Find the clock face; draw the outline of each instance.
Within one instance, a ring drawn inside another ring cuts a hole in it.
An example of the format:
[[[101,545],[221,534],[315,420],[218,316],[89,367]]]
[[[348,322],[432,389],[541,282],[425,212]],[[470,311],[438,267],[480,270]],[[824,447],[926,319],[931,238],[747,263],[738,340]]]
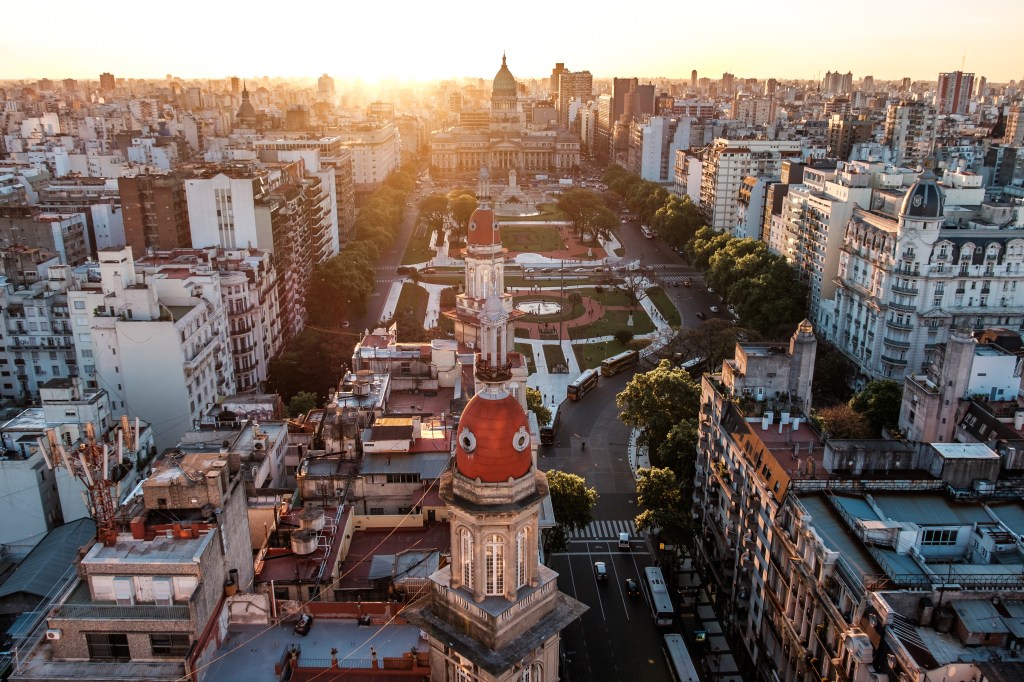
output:
[[[913,199],[911,204],[915,207],[919,207],[922,205],[923,201],[922,197],[920,195],[916,195]]]

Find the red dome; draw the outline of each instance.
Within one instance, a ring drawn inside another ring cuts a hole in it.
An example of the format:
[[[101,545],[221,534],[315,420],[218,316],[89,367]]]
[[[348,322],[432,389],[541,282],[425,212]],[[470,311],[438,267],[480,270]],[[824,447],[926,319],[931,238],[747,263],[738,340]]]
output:
[[[482,393],[473,397],[463,411],[456,436],[456,468],[464,477],[489,483],[505,482],[510,478],[517,479],[529,472],[532,464],[528,419],[526,413],[516,398],[507,393],[497,394]]]
[[[468,229],[467,243],[477,245],[492,245],[501,243],[499,224],[495,220],[493,209],[485,208],[477,208],[470,217]]]

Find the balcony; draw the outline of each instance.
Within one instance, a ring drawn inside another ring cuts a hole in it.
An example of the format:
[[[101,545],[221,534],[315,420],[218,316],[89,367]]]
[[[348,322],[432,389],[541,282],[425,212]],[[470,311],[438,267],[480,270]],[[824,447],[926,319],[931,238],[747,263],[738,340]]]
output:
[[[882,361],[889,364],[901,367],[905,367],[908,361],[905,359],[894,358],[883,354],[881,356]]]
[[[889,301],[889,307],[895,310],[906,312],[916,312],[916,306],[912,303],[906,303],[894,301]]]
[[[174,605],[165,605],[147,604],[125,605],[90,603],[65,603],[57,608],[51,618],[55,619],[74,620],[187,620],[191,617],[188,604]]]
[[[899,294],[917,296],[919,292],[919,289],[913,287],[905,286],[899,286],[895,285],[891,288],[893,292]]]
[[[908,323],[904,323],[891,319],[886,319],[886,326],[894,329],[907,331],[911,331],[914,329],[914,325]]]
[[[891,339],[889,338],[884,338],[883,343],[896,349],[909,350],[911,346],[909,341]]]

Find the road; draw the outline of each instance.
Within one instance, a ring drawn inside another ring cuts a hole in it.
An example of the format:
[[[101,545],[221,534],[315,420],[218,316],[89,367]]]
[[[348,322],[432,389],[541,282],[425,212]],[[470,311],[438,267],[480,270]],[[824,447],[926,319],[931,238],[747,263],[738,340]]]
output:
[[[562,403],[557,437],[561,444],[540,447],[540,467],[546,470],[556,469],[580,475],[600,493],[594,516],[608,532],[593,531],[595,537],[570,540],[569,552],[553,556],[549,563],[559,574],[560,590],[589,605],[590,610],[563,631],[562,650],[566,658],[565,679],[571,681],[587,680],[608,681],[640,679],[653,682],[671,679],[661,649],[661,632],[653,625],[646,596],[628,597],[623,584],[627,576],[640,580],[645,566],[654,565],[646,540],[633,537],[630,551],[618,550],[614,537],[615,531],[632,521],[637,512],[635,486],[626,454],[629,429],[617,419],[615,396],[631,378],[631,372],[600,380],[599,386],[577,403]],[[609,579],[599,584],[593,574],[594,561],[603,561],[608,565]]]

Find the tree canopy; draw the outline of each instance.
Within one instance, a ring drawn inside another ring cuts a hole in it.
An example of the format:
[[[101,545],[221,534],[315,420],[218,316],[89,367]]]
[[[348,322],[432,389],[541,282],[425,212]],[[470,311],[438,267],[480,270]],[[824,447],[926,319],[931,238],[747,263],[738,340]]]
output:
[[[464,241],[468,232],[468,225],[471,217],[478,204],[475,194],[467,190],[457,189],[449,192],[448,197],[450,214],[454,225],[455,237],[454,241]]]
[[[576,188],[565,191],[559,198],[557,206],[570,220],[574,234],[579,238],[586,236],[595,241],[599,238],[608,238],[616,232],[619,222],[616,216],[604,203],[600,196],[590,190]]]
[[[637,470],[637,488],[638,504],[642,510],[636,517],[635,522],[638,529],[643,530],[659,529],[664,537],[679,541],[685,539],[687,526],[686,509],[676,474],[669,468],[654,467],[649,469],[642,468]]]
[[[598,494],[594,488],[587,486],[585,481],[581,476],[556,470],[546,472],[548,481],[553,510],[557,522],[572,530],[580,530],[586,527],[592,520],[592,510],[598,499]]]
[[[622,422],[641,431],[640,442],[652,447],[663,442],[672,428],[682,420],[696,419],[699,408],[700,388],[685,370],[674,366],[668,359],[661,361],[657,367],[649,371],[635,374],[616,398],[616,404],[621,409],[619,417]]]
[[[543,396],[540,390],[527,386],[526,390],[527,406],[529,410],[533,411],[537,417],[539,425],[543,426],[549,424],[552,418],[551,410],[543,404]]]
[[[838,404],[824,407],[816,411],[813,418],[819,430],[828,434],[829,438],[844,439],[865,439],[878,437],[878,431],[873,431],[869,421],[861,414],[852,409],[848,404]]]
[[[311,410],[315,409],[318,401],[318,397],[316,393],[305,391],[301,391],[293,396],[289,402],[288,407],[288,413],[290,417],[297,417],[305,415]]]
[[[669,195],[664,205],[656,211],[651,221],[650,226],[660,238],[674,248],[681,248],[693,239],[698,229],[703,226],[704,220],[698,207],[686,196],[680,198],[674,195]]]
[[[434,193],[427,196],[420,201],[419,206],[419,217],[427,226],[430,230],[440,230],[444,228],[446,217],[449,211],[449,200],[446,195]]]
[[[863,415],[869,422],[874,433],[874,437],[879,437],[882,429],[897,426],[902,400],[902,386],[899,382],[892,380],[875,380],[868,383],[863,390],[850,400],[849,405],[856,412]]]

